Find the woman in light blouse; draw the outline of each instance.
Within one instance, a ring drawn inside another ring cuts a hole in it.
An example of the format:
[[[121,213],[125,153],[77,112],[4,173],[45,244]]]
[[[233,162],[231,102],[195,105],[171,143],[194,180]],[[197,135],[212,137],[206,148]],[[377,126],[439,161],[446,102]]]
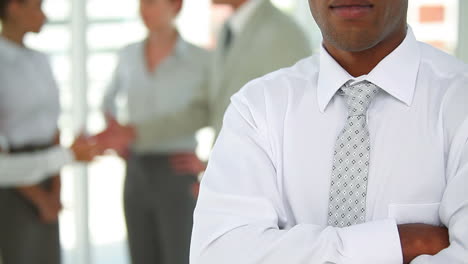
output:
[[[60,108],[58,91],[47,56],[24,45],[24,36],[30,32],[39,33],[46,20],[41,0],[0,0],[0,20],[2,28],[0,39],[0,186],[0,254],[4,264],[57,264],[61,262],[60,251],[58,216],[62,206],[60,199],[61,182],[58,174],[62,166],[74,161],[90,161],[109,147],[108,143],[112,140],[112,148],[118,148],[133,136],[112,122],[109,131],[89,138],[79,137],[70,148],[61,147],[58,141],[57,124]]]
[[[176,18],[182,7],[182,0],[140,0],[140,14],[148,32],[147,37],[143,41],[127,46],[120,52],[119,61],[105,100],[105,111],[112,116],[135,130],[136,138],[130,149],[128,156],[124,200],[131,257],[134,264],[147,263],[178,264],[187,264],[192,223],[192,217],[195,201],[191,189],[197,180],[195,174],[186,172],[181,156],[193,154],[197,145],[195,133],[207,124],[207,87],[209,56],[207,52],[185,41],[179,34],[174,23]]]
[[[27,32],[39,33],[46,19],[41,7],[42,0],[0,0],[0,19],[2,26],[0,41],[0,134],[5,137],[9,147],[9,153],[16,155],[46,150],[58,144],[57,137],[57,122],[60,109],[57,87],[46,54],[27,48],[24,44],[24,38]],[[58,225],[58,215],[61,209],[60,194],[61,185],[59,176],[49,175],[48,179],[38,184],[29,186],[6,188],[0,188],[0,206],[1,210],[0,225],[0,250],[4,264],[24,264],[28,263],[49,264],[60,263],[60,249]],[[10,173],[6,171],[1,173]]]

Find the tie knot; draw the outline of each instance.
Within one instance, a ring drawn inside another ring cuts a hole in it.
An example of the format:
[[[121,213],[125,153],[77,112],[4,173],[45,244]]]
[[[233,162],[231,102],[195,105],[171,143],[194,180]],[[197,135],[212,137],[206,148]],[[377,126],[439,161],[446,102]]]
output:
[[[367,81],[363,81],[352,85],[344,85],[341,89],[346,99],[348,107],[349,116],[366,115],[367,110],[372,100],[379,91],[379,87]]]

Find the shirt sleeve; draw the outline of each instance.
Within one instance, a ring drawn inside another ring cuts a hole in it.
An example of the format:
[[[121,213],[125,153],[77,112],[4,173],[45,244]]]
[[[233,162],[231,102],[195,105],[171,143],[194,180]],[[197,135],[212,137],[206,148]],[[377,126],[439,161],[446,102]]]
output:
[[[200,193],[194,215],[194,225],[190,259],[192,264],[236,264],[240,263],[259,264],[301,264],[305,263],[322,264],[327,263],[358,264],[373,263],[402,264],[401,246],[395,220],[381,220],[343,228],[330,227],[313,224],[290,224],[286,216],[284,204],[286,197],[281,193],[276,175],[278,168],[274,161],[262,115],[257,111],[253,111],[245,98],[238,94],[233,99],[225,115],[223,127],[213,150],[207,170],[202,180]]]
[[[0,153],[0,185],[3,187],[7,187],[27,185],[33,185],[47,178],[51,175],[60,171],[63,166],[72,162],[74,159],[72,152],[68,149],[57,146],[46,150],[27,153],[12,154]]]
[[[126,73],[122,69],[122,62],[124,53],[123,51],[119,54],[119,58],[117,64],[114,70],[111,80],[107,88],[101,105],[101,109],[103,113],[108,114],[116,118],[118,114],[118,109],[117,104],[118,96],[121,91],[122,87],[122,82],[123,76],[121,75]]]
[[[444,103],[442,116],[446,138],[447,153],[446,182],[447,185],[442,199],[439,211],[440,218],[443,224],[448,228],[449,232],[450,246],[446,249],[433,256],[423,255],[415,259],[411,264],[442,264],[449,263],[458,264],[467,263],[468,259],[468,194],[467,190],[468,184],[468,93],[467,85],[468,81],[468,75],[460,80],[463,80],[456,85],[456,89],[448,95]]]

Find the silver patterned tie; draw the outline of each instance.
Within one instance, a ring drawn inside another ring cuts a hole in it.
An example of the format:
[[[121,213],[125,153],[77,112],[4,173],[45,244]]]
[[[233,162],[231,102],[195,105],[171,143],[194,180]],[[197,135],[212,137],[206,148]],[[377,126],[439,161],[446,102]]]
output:
[[[372,100],[379,91],[377,86],[367,81],[363,81],[352,85],[345,84],[341,89],[341,95],[345,96],[348,107],[348,118],[345,126],[338,138],[335,147],[330,190],[328,218],[328,225],[338,227],[344,227],[365,222],[366,214],[366,202],[369,162],[370,150],[369,133],[366,118],[366,113],[369,105]]]

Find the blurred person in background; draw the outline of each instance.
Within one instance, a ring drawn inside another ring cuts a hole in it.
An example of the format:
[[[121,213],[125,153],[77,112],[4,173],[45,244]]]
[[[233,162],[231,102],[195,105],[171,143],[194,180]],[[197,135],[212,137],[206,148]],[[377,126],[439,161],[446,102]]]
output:
[[[214,57],[214,65],[212,69],[212,82],[210,94],[211,98],[211,123],[217,135],[221,127],[224,113],[230,102],[230,98],[234,94],[249,81],[278,69],[290,66],[299,60],[311,55],[311,46],[304,32],[293,19],[273,6],[270,0],[211,0],[216,4],[226,4],[232,7],[234,12],[224,25],[219,35],[217,47]]]
[[[28,48],[24,44],[24,37],[27,32],[39,33],[47,18],[41,9],[42,1],[38,0],[0,0],[0,17],[2,24],[2,30],[0,38],[0,133],[5,137],[9,146],[8,153],[15,154],[46,150],[58,144],[57,122],[59,110],[58,90],[46,55]],[[51,264],[60,263],[60,249],[58,223],[58,215],[62,207],[60,200],[60,193],[61,185],[60,178],[57,174],[36,185],[0,189],[1,216],[0,221],[0,249],[4,264],[43,263]]]
[[[81,135],[69,149],[59,147],[59,136],[57,123],[60,110],[58,90],[46,55],[25,46],[24,39],[27,32],[39,33],[46,20],[41,0],[0,0],[0,19],[2,26],[0,38],[0,134],[3,142],[0,147],[0,163],[1,167],[0,188],[0,253],[4,264],[49,264],[60,263],[60,250],[58,216],[62,207],[60,199],[61,181],[57,174],[62,166],[74,160],[89,161],[113,144],[113,148],[121,149],[129,141],[130,135],[116,124],[112,124],[111,129],[105,133],[88,138]]]
[[[9,146],[9,153],[14,154],[39,151],[47,149],[59,144],[59,138],[57,124],[60,106],[59,105],[58,90],[46,55],[28,48],[24,44],[25,33],[31,32],[38,33],[47,19],[41,8],[42,0],[0,0],[0,16],[2,28],[0,43],[0,134],[6,138]],[[62,207],[60,200],[61,181],[59,176],[55,175],[36,185],[8,188],[0,188],[0,248],[4,264],[16,264],[39,263],[49,264],[60,263],[60,252],[58,215]]]
[[[210,126],[214,128],[216,136],[222,125],[224,113],[229,104],[231,96],[235,93],[249,81],[268,73],[281,68],[290,66],[300,59],[311,55],[311,45],[305,34],[298,24],[290,17],[273,6],[270,0],[212,0],[214,4],[225,4],[233,7],[234,13],[223,26],[218,38],[217,47],[213,57],[210,88]],[[207,167],[194,155],[175,155],[173,159],[179,164],[185,164],[177,169],[182,172],[199,173]]]
[[[149,34],[143,41],[129,45],[120,52],[119,61],[104,101],[104,111],[109,115],[108,120],[118,119],[130,129],[134,129],[136,137],[128,154],[122,153],[127,159],[127,166],[124,195],[124,205],[131,259],[134,264],[150,263],[173,264],[187,264],[195,199],[192,194],[192,186],[197,182],[196,173],[178,173],[175,169],[186,165],[170,159],[175,154],[194,155],[197,144],[194,133],[207,124],[207,87],[209,56],[207,52],[186,42],[179,34],[174,22],[182,7],[183,0],[140,0],[140,14]],[[122,115],[128,116],[124,121]]]

